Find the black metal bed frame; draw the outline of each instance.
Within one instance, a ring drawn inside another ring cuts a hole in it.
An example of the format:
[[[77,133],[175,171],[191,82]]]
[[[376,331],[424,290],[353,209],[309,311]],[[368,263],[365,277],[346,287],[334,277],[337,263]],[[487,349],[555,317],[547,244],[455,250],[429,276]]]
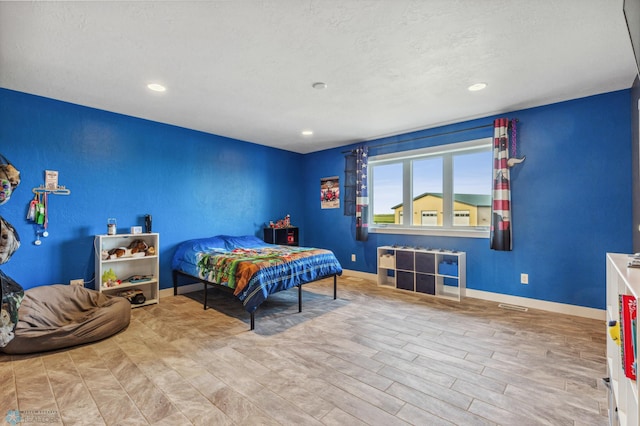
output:
[[[178,277],[182,276],[203,284],[204,286],[204,301],[203,305],[205,311],[207,308],[207,287],[212,286],[232,294],[233,293],[233,289],[229,287],[216,283],[205,280],[199,277],[194,276],[178,270],[173,270],[173,280],[174,296],[177,295],[178,287]],[[298,284],[298,312],[302,312],[302,284]],[[333,299],[337,300],[337,274],[332,274],[333,278]],[[255,311],[250,313],[250,330],[255,330]],[[309,282],[313,282],[330,277],[332,275],[326,275]]]

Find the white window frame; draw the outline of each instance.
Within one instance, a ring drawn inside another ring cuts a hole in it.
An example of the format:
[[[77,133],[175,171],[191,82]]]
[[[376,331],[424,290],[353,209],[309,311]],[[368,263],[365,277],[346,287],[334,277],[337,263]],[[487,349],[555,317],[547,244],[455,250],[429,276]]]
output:
[[[484,227],[480,226],[468,227],[453,226],[453,155],[463,152],[469,153],[492,150],[492,137],[462,142],[374,156],[369,157],[368,183],[370,207],[374,205],[375,195],[373,186],[374,170],[372,166],[403,162],[403,212],[401,224],[374,224],[373,219],[374,215],[373,208],[369,208],[368,228],[370,233],[403,234],[457,237],[489,238],[490,231],[489,226]],[[443,225],[439,227],[431,227],[417,226],[410,223],[404,223],[407,218],[413,218],[413,200],[411,160],[427,156],[441,157],[443,161]]]

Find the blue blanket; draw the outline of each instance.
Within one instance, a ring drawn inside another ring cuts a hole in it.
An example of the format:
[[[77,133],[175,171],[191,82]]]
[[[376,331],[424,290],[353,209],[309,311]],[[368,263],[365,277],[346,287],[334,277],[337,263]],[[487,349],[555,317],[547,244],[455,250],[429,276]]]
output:
[[[234,289],[234,293],[242,302],[245,309],[252,313],[271,294],[326,277],[342,274],[342,267],[333,253],[329,250],[299,247],[280,246],[266,243],[253,236],[229,236],[221,235],[208,238],[190,240],[180,244],[173,258],[172,268],[207,281]]]

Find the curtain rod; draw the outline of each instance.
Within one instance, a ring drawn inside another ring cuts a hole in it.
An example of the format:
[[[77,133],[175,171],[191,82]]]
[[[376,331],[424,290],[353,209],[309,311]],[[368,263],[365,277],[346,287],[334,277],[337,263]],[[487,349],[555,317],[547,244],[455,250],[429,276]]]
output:
[[[493,123],[485,125],[478,126],[462,129],[456,130],[435,134],[423,136],[392,142],[384,143],[376,145],[369,146],[370,149],[378,148],[382,147],[406,142],[410,142],[418,140],[441,136],[474,130],[485,128],[494,127]],[[354,151],[353,149],[351,150],[342,151],[342,153],[349,153]],[[511,126],[511,122],[509,122],[509,127]]]

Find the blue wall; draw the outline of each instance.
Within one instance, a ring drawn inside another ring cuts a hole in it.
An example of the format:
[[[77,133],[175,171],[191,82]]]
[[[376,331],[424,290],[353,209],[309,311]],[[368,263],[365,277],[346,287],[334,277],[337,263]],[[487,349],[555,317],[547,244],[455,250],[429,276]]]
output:
[[[304,229],[302,205],[296,197],[301,191],[302,155],[258,145],[12,91],[0,89],[0,152],[21,171],[22,182],[9,201],[0,207],[0,214],[15,227],[21,237],[21,247],[1,269],[26,288],[55,283],[68,283],[70,279],[83,278],[88,282],[94,275],[93,235],[106,233],[106,221],[110,216],[117,219],[119,233],[127,233],[131,225],[143,225],[143,216],[148,213],[153,216],[153,232],[160,232],[161,288],[171,287],[170,260],[177,244],[185,239],[222,234],[249,234],[261,236],[263,223],[291,214],[292,222]],[[32,188],[44,184],[44,170],[59,170],[59,183],[71,189],[71,196],[50,196],[49,237],[36,247],[33,225],[25,219],[29,202],[33,197]]]
[[[605,304],[605,252],[631,252],[632,246],[630,91],[626,90],[501,115],[519,119],[518,147],[528,160],[512,169],[514,242],[513,252],[491,252],[487,239],[423,237],[419,236],[371,234],[368,242],[355,242],[353,218],[343,216],[342,209],[320,209],[319,194],[320,178],[337,175],[344,184],[344,151],[347,147],[303,155],[16,92],[0,89],[0,151],[20,169],[23,181],[9,202],[0,207],[0,214],[17,228],[23,245],[2,269],[26,288],[80,278],[93,279],[93,235],[106,232],[106,218],[117,217],[120,232],[126,232],[131,225],[142,225],[143,214],[153,214],[153,230],[160,233],[161,288],[170,288],[170,259],[177,244],[186,239],[219,234],[260,234],[263,223],[291,214],[293,223],[301,227],[301,244],[331,248],[346,269],[375,273],[377,246],[389,244],[423,245],[467,251],[467,288],[603,309]],[[59,170],[59,182],[71,189],[71,196],[51,196],[49,236],[40,247],[33,245],[34,229],[25,219],[32,188],[43,183],[45,169]],[[425,139],[410,143],[394,144],[399,140],[490,124],[491,117],[369,142],[369,146],[392,143],[384,148],[371,150],[376,154],[492,136],[488,128]],[[530,285],[520,285],[520,273],[529,273]],[[357,262],[351,262],[351,253],[357,254]]]
[[[342,215],[342,210],[320,210],[317,198],[320,177],[336,175],[344,176],[344,148],[313,153],[304,157],[307,176],[304,189],[305,203],[306,243],[333,249],[346,269],[376,273],[376,246],[394,244],[437,247],[467,251],[467,288],[602,309],[605,305],[605,252],[628,252],[632,251],[631,156],[630,91],[626,90],[501,115],[518,119],[518,152],[526,155],[526,162],[511,169],[512,184],[513,252],[490,251],[488,239],[450,238],[370,233],[368,242],[355,242],[353,219]],[[367,142],[369,146],[391,144],[381,148],[371,148],[370,155],[392,152],[492,136],[491,128],[455,133],[399,145],[395,141],[471,128],[491,123],[493,117],[443,127]],[[520,284],[520,273],[529,273],[529,285]],[[356,253],[357,262],[351,262],[351,253]]]

